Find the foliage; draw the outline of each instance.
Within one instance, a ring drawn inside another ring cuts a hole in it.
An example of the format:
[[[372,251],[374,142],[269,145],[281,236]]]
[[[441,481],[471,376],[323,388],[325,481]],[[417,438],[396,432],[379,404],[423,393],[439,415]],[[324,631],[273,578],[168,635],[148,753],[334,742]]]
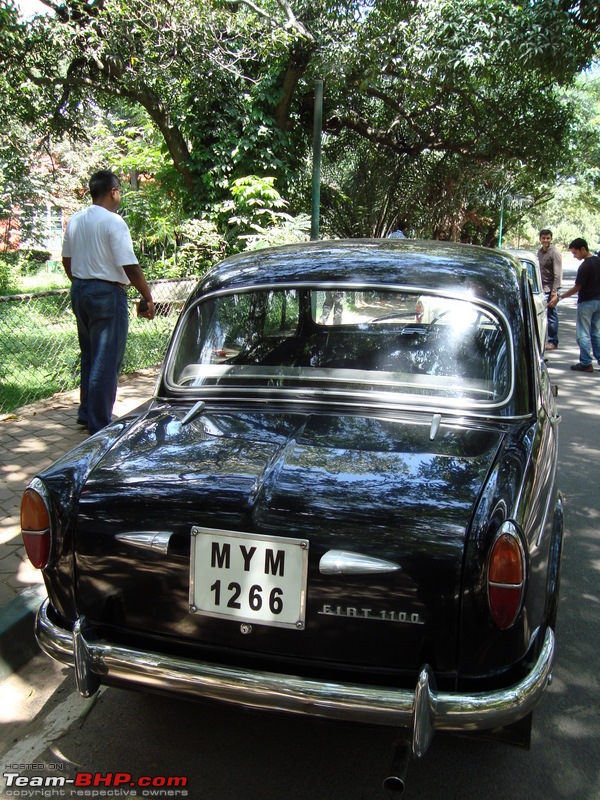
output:
[[[40,269],[41,266],[51,259],[51,254],[48,250],[32,249],[26,249],[22,248],[19,252],[20,260],[23,267],[26,272],[34,272]]]
[[[178,273],[177,277],[190,276],[201,276],[210,268],[223,258],[226,252],[226,243],[224,238],[219,232],[215,223],[206,219],[191,219],[185,221],[178,230],[179,252],[179,261],[185,264],[185,270]]]
[[[553,232],[555,242],[564,248],[576,237],[583,236],[593,250],[600,248],[600,77],[597,73],[581,75],[574,85],[564,91],[565,102],[574,110],[574,131],[568,154],[556,184],[548,183],[542,187],[533,206],[525,215],[523,235],[530,244],[537,243],[539,229],[550,228]]]
[[[583,57],[577,36],[563,12],[537,16],[549,4],[539,3],[526,7],[508,3],[461,2],[429,2],[409,4],[393,10],[390,5],[375,3],[358,36],[358,46],[349,49],[341,69],[338,62],[332,100],[338,104],[327,116],[327,127],[337,138],[328,144],[329,170],[337,177],[325,193],[323,217],[339,226],[346,215],[352,219],[341,230],[352,235],[386,235],[399,217],[407,217],[412,230],[423,236],[435,236],[443,229],[455,238],[465,229],[483,243],[490,243],[495,236],[502,199],[509,195],[535,194],[535,185],[553,175],[568,156],[567,145],[572,134],[572,121],[554,83],[567,80]],[[553,38],[553,50],[574,48],[559,64],[553,63],[548,51]],[[366,219],[361,211],[363,207],[372,211]],[[356,76],[350,87],[346,75]]]
[[[282,221],[266,228],[256,227],[256,233],[247,237],[246,240],[248,250],[253,250],[303,242],[309,240],[311,227],[311,219],[309,215],[305,214],[301,214],[295,217],[287,217]]]
[[[130,197],[127,211],[145,252],[159,251],[164,263],[175,256],[164,245],[176,241],[178,227],[190,218],[214,223],[230,248],[239,247],[234,237],[263,235],[266,224],[283,222],[275,205],[257,219],[240,207],[233,229],[226,214],[228,204],[244,203],[231,192],[250,176],[271,180],[293,216],[308,210],[306,170],[312,128],[313,78],[323,78],[326,86],[324,117],[330,183],[323,194],[323,217],[331,233],[351,229],[356,236],[386,233],[397,216],[411,209],[413,227],[426,236],[445,228],[455,235],[467,225],[487,239],[498,225],[498,199],[514,194],[540,196],[539,187],[552,179],[569,158],[569,143],[575,134],[569,108],[556,87],[569,87],[575,75],[592,60],[600,41],[597,4],[552,0],[521,3],[510,0],[315,0],[257,0],[253,2],[162,0],[43,1],[54,12],[24,24],[5,0],[0,1],[5,40],[0,49],[7,71],[1,80],[8,99],[0,115],[3,131],[21,123],[34,132],[31,141],[56,145],[65,134],[88,150],[91,165],[97,130],[104,124],[109,135],[100,137],[102,158],[144,185],[141,197]]]
[[[170,278],[200,277],[225,256],[225,240],[218,231],[214,223],[207,220],[190,219],[182,221],[177,230],[165,231],[165,238],[161,241],[162,257],[159,259],[155,248],[143,254],[141,261],[148,279]]]
[[[262,178],[256,175],[251,175],[234,180],[230,186],[231,200],[224,203],[221,208],[222,213],[228,217],[227,222],[234,238],[246,239],[254,233],[262,233],[269,227],[276,225],[283,221],[289,221],[290,217],[283,210],[288,204],[275,188],[275,179],[270,177]]]
[[[0,295],[4,295],[9,293],[13,287],[15,282],[15,268],[18,257],[16,253],[4,251],[0,251]]]
[[[23,276],[32,276],[44,268],[50,257],[50,253],[42,250],[22,249],[18,251],[0,251],[0,294],[4,295],[26,290],[23,281]]]
[[[457,241],[463,234],[473,243],[489,245],[495,241],[501,205],[504,201],[508,220],[511,211],[508,195],[525,195],[525,170],[518,162],[469,164],[459,156],[426,152],[410,160],[390,160],[385,153],[370,148],[360,141],[356,142],[351,157],[337,158],[336,153],[339,146],[351,149],[343,136],[325,146],[329,162],[324,171],[322,193],[322,226],[325,231],[349,237],[386,237],[403,220],[408,221],[408,235],[414,238],[437,238],[441,234]]]

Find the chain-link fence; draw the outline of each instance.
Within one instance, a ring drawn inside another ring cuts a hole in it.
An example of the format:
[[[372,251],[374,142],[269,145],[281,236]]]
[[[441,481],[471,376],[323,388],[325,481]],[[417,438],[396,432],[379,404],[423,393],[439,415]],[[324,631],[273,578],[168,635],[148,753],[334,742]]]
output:
[[[75,319],[71,309],[68,289],[39,293],[0,297],[0,411],[6,413],[56,393],[77,388],[79,381],[79,351]],[[139,295],[133,288],[129,290],[130,322],[126,353],[122,372],[129,372],[158,364],[162,361],[172,331],[183,303],[196,283],[192,280],[158,281],[151,285],[156,308],[156,315],[153,321],[137,317],[136,306]]]

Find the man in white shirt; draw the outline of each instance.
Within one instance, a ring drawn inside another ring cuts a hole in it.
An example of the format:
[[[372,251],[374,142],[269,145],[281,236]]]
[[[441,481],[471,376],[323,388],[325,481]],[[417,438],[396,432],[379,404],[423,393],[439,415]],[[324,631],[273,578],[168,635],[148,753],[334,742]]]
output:
[[[398,228],[389,234],[387,238],[399,238],[403,239],[407,238],[406,235],[406,231],[408,227],[408,223],[404,220],[403,220],[398,223]]]
[[[128,331],[128,307],[126,291],[128,284],[133,284],[148,303],[148,309],[139,315],[152,319],[155,313],[151,292],[134,252],[129,230],[124,220],[116,213],[120,202],[120,184],[118,178],[106,169],[93,174],[89,183],[92,205],[74,214],[67,224],[63,243],[62,256],[64,268],[71,282],[71,305],[77,321],[78,335],[81,352],[81,378],[80,403],[77,422],[87,427],[91,435],[110,423],[117,390],[118,375],[123,361]]]

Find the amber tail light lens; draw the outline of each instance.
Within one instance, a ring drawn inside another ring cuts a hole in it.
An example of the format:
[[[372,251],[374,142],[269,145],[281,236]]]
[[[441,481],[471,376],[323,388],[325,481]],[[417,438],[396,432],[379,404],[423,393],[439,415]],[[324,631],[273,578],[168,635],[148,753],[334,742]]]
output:
[[[24,493],[21,504],[21,531],[26,553],[33,566],[39,569],[46,567],[49,561],[52,541],[51,530],[51,522],[48,504],[40,485],[38,490],[32,486],[28,487]]]
[[[502,527],[492,547],[488,564],[488,598],[491,615],[495,624],[499,629],[504,630],[512,626],[520,613],[524,594],[526,571],[525,555],[521,541],[513,524],[506,521]]]

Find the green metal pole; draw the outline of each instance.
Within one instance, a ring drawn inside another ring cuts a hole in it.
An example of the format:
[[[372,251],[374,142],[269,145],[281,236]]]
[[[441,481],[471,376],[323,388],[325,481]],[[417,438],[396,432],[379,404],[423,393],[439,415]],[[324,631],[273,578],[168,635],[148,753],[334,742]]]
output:
[[[312,182],[312,200],[311,223],[311,240],[317,240],[319,236],[320,189],[321,150],[322,128],[323,100],[323,80],[315,80],[314,120],[313,135],[313,159]]]
[[[500,212],[500,220],[498,240],[498,248],[501,249],[502,247],[503,223],[504,205],[504,198],[502,198]]]

